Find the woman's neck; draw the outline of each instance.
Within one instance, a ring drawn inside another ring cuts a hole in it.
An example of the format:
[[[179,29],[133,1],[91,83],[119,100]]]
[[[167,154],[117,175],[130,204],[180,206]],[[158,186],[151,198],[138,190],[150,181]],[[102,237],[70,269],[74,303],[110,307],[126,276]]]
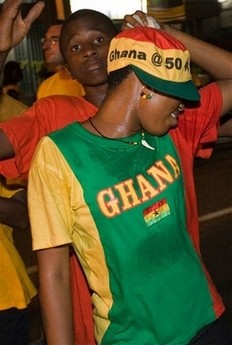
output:
[[[108,87],[104,84],[104,88],[88,88],[86,98],[88,101],[99,107],[98,111],[92,119],[93,126],[88,120],[82,124],[87,130],[96,134],[110,138],[121,138],[130,136],[140,131],[142,127],[138,118],[138,108],[141,88],[141,84],[135,76],[131,75],[128,78],[115,88],[106,93]],[[92,91],[95,89],[95,92]]]

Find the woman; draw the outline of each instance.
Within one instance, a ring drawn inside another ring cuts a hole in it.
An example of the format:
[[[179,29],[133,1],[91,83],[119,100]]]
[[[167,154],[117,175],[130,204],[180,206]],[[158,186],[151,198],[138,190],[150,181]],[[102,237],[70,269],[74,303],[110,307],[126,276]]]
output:
[[[200,95],[192,82],[189,66],[189,53],[181,43],[162,30],[147,28],[135,28],[122,33],[111,41],[108,57],[109,88],[102,105],[95,116],[82,124],[75,123],[42,139],[38,147],[31,169],[29,180],[29,205],[34,249],[37,253],[40,275],[40,293],[47,344],[73,344],[73,327],[69,275],[69,246],[72,245],[81,263],[92,292],[93,312],[96,342],[103,345],[122,344],[140,345],[151,344],[200,344],[220,340],[220,344],[230,344],[231,338],[222,318],[224,306],[202,263],[198,239],[198,219],[193,179],[192,165],[194,157],[198,153],[198,146],[203,142],[216,140],[216,130],[219,117],[232,107],[230,94],[231,80],[214,83],[201,90]],[[77,53],[80,59],[88,53],[77,43],[75,37],[71,34],[64,39],[67,62],[72,61]],[[96,68],[96,64],[90,64],[91,68]]]

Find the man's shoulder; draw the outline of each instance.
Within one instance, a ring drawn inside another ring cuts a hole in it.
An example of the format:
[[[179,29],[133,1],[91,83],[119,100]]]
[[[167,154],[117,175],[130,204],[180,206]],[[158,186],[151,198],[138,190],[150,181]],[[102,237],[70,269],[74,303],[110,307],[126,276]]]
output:
[[[70,107],[73,109],[87,109],[85,110],[91,109],[95,109],[95,106],[90,103],[87,101],[81,96],[75,97],[76,96],[60,95],[52,95],[39,99],[35,104],[40,107],[47,106],[55,107],[61,110],[66,108],[63,107]]]
[[[42,113],[47,113],[47,116],[51,116],[56,118],[56,121],[59,121],[59,118],[66,118],[67,121],[69,118],[73,121],[82,122],[86,120],[91,116],[96,113],[97,109],[93,104],[88,102],[82,97],[67,96],[61,95],[56,95],[50,96],[37,101],[35,104],[38,112],[38,108]]]
[[[73,79],[69,73],[64,69],[62,69],[43,81],[39,86],[37,92],[37,99],[39,99],[52,95],[60,95],[77,96],[81,96],[85,94],[84,90],[82,86],[77,80]]]
[[[61,103],[66,104],[84,104],[88,103],[82,96],[74,97],[76,96],[62,95],[51,95],[40,99],[36,101],[38,104],[47,103],[53,103],[55,106],[56,104],[60,106]]]

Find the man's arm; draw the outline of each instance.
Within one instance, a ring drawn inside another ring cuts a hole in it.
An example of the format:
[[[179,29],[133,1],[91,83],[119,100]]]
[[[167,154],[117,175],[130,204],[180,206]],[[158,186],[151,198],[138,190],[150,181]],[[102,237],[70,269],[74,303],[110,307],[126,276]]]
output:
[[[21,12],[22,0],[8,0],[4,1],[0,15],[0,29],[1,33],[0,38],[0,70],[1,70],[8,52],[15,46],[19,44],[27,34],[29,31],[33,22],[37,19],[44,7],[44,1],[39,1],[32,7],[28,13],[25,18],[22,18]]]
[[[57,247],[41,250],[36,252],[39,270],[39,283],[40,281],[39,295],[41,307],[41,311],[46,339],[48,345],[74,345],[73,324],[72,307],[70,287],[69,256],[69,245]]]
[[[8,53],[10,50],[22,41],[29,31],[33,22],[38,18],[44,7],[44,1],[39,1],[32,7],[28,13],[25,18],[22,18],[21,12],[22,0],[7,0],[3,3],[0,15],[0,33],[1,31],[0,40],[0,72],[2,68]],[[15,154],[14,150],[8,138],[4,132],[0,130],[0,159],[7,159],[11,157]]]
[[[13,147],[10,141],[5,133],[0,129],[0,160],[7,159],[8,159],[14,156],[15,154],[14,148]]]
[[[220,126],[219,131],[219,136],[224,137],[231,137],[232,135],[232,118],[228,120]]]
[[[29,224],[28,214],[27,203],[27,194],[26,189],[24,189],[20,191],[15,193],[11,198],[4,197],[0,197],[0,223],[7,225],[13,228],[24,229],[28,228]]]

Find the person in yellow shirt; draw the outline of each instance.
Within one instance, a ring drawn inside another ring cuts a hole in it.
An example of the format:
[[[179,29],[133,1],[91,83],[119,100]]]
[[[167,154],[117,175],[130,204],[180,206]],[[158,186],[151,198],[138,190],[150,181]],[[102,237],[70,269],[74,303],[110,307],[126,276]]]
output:
[[[44,57],[44,58],[48,72],[52,74],[52,75],[43,81],[39,86],[37,92],[37,99],[38,99],[52,95],[57,95],[82,96],[85,94],[84,90],[82,86],[77,80],[73,79],[71,75],[64,65],[64,61],[60,51],[59,44],[59,38],[61,29],[64,21],[59,19],[52,23],[49,27],[41,41]]]
[[[13,231],[18,231],[27,229],[29,225],[27,210],[27,206],[26,189],[12,184],[0,175],[0,264],[0,341],[2,345],[27,345],[29,342],[29,312],[28,307],[33,297],[38,293],[27,273],[26,268],[14,244],[13,237]]]
[[[18,179],[10,180],[0,175],[0,341],[1,345],[29,345],[30,320],[28,307],[33,297],[37,294],[37,290],[29,277],[24,263],[17,249],[14,244],[13,235],[13,231],[23,231],[29,228],[27,204],[26,185],[24,179]],[[4,121],[12,117],[20,116],[27,107],[22,103],[7,95],[0,94],[0,122]]]
[[[27,107],[24,103],[20,102],[8,95],[2,94],[0,94],[0,122],[2,122],[9,119],[9,114],[11,114],[13,116],[17,116],[22,114],[27,108]]]

